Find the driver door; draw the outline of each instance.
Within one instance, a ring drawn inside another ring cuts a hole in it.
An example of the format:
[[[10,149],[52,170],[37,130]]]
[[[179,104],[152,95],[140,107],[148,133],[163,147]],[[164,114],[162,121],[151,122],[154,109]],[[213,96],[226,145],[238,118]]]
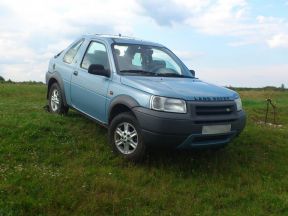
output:
[[[75,108],[101,122],[105,122],[106,111],[107,93],[110,81],[110,78],[98,75],[90,74],[88,73],[88,69],[91,64],[99,64],[103,65],[105,69],[110,70],[108,55],[106,47],[103,43],[96,41],[91,41],[79,64],[76,67],[71,80],[71,97],[72,103]]]

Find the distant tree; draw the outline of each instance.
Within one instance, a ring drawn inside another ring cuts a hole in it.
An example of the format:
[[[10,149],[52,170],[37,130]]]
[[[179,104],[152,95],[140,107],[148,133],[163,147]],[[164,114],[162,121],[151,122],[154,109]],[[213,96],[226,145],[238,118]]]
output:
[[[285,89],[285,85],[283,84],[282,83],[280,88],[283,90]]]
[[[274,86],[267,86],[262,89],[267,90],[277,90],[278,89],[279,91],[279,88],[278,88]]]
[[[0,82],[5,82],[5,80],[1,75],[0,78]]]

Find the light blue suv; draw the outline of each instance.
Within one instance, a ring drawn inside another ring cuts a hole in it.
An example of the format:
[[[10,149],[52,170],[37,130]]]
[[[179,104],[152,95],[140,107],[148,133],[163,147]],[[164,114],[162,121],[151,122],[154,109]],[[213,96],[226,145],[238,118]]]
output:
[[[47,96],[50,113],[67,114],[69,106],[108,128],[109,141],[114,151],[126,158],[134,161],[142,159],[148,147],[152,145],[181,148],[206,147],[219,148],[224,146],[243,130],[246,118],[244,113],[239,95],[231,90],[206,83],[196,78],[194,70],[189,70],[173,52],[161,44],[120,36],[98,35],[85,35],[76,41],[63,51],[50,60],[48,72],[46,74],[46,82],[48,87]]]

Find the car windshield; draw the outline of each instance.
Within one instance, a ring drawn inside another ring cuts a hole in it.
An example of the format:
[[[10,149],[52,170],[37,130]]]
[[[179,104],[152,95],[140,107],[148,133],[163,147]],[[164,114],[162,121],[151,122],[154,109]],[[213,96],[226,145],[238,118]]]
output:
[[[172,52],[165,48],[145,45],[128,44],[114,44],[112,48],[113,48],[113,52],[117,62],[118,67],[118,71],[122,74],[136,75],[143,76],[156,76],[193,78],[193,76],[190,72],[177,58]]]

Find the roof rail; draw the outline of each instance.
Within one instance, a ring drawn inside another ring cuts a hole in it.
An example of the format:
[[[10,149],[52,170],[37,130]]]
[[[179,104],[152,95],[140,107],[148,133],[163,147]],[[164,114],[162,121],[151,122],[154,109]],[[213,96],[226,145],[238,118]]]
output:
[[[137,39],[135,37],[127,36],[125,36],[119,33],[118,35],[110,34],[101,34],[95,33],[97,34],[91,34],[89,35],[93,35],[105,37],[111,37],[120,38],[133,39]]]

